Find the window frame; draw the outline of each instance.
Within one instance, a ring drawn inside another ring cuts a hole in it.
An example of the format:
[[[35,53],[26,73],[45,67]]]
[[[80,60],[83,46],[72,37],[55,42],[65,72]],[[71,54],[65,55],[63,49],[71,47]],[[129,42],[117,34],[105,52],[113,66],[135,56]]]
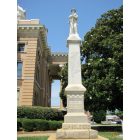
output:
[[[22,79],[22,74],[23,76],[22,72],[23,74],[23,61],[19,60],[17,62],[17,79]],[[18,76],[18,63],[21,63],[22,64],[21,71],[21,76]]]
[[[25,53],[26,51],[27,46],[27,42],[21,41],[17,41],[17,53]],[[19,50],[19,46],[20,44],[24,44],[24,50],[21,51]]]

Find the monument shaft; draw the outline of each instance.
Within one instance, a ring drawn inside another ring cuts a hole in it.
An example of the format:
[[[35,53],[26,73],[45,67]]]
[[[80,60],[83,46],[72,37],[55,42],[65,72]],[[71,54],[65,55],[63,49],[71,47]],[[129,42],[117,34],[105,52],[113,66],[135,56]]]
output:
[[[80,56],[80,47],[79,45],[81,44],[77,43],[72,43],[74,44],[68,43],[69,50],[68,61],[68,84],[81,84],[81,71]]]

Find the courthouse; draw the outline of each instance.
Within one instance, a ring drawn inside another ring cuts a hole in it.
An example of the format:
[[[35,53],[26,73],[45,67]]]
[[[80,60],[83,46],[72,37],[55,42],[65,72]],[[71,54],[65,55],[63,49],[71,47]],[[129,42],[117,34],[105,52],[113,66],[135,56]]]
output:
[[[51,52],[51,50],[48,46],[47,41],[47,36],[48,30],[45,26],[40,23],[39,19],[26,19],[26,12],[22,7],[18,6],[17,9],[17,105],[20,106],[46,106],[50,107],[51,105],[51,88],[52,80],[60,80],[60,78],[59,74],[58,74],[65,63],[67,63],[68,56],[67,53],[57,52]]]

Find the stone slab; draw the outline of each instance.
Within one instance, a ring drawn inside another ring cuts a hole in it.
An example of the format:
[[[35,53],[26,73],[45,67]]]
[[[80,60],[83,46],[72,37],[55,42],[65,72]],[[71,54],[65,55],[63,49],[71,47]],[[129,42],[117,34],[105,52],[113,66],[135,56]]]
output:
[[[100,136],[99,135],[97,139],[81,139],[84,140],[110,140],[108,139]],[[74,139],[47,139],[50,140],[76,140]],[[78,140],[82,140],[80,139],[75,139]]]
[[[64,117],[64,123],[88,123],[88,120],[87,115],[86,115],[83,113],[67,113]]]
[[[63,123],[62,126],[63,129],[91,129],[91,127],[90,123]]]
[[[90,129],[58,129],[56,133],[56,138],[59,139],[94,139],[98,138],[98,131]]]
[[[81,84],[68,84],[68,85],[65,89],[66,94],[67,93],[71,93],[75,92],[80,94],[81,92],[83,94],[86,90],[86,88]]]
[[[73,34],[69,35],[69,37],[67,38],[67,42],[69,43],[73,42],[71,43],[76,42],[81,43],[81,39],[82,40],[79,36],[79,34]]]

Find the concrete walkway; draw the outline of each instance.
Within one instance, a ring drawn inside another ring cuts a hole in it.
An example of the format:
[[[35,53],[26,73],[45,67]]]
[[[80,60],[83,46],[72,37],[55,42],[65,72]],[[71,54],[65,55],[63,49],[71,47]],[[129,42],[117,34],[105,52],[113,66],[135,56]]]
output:
[[[56,140],[56,131],[40,131],[28,132],[20,131],[22,132],[17,132],[17,137],[23,137],[38,136],[49,136],[48,140]],[[98,136],[98,139],[81,139],[84,140],[109,140],[106,138],[104,138],[100,136]],[[74,139],[65,139],[68,140],[76,140]],[[75,139],[78,140],[82,140],[80,139]],[[61,140],[63,139],[59,139],[57,140]]]

